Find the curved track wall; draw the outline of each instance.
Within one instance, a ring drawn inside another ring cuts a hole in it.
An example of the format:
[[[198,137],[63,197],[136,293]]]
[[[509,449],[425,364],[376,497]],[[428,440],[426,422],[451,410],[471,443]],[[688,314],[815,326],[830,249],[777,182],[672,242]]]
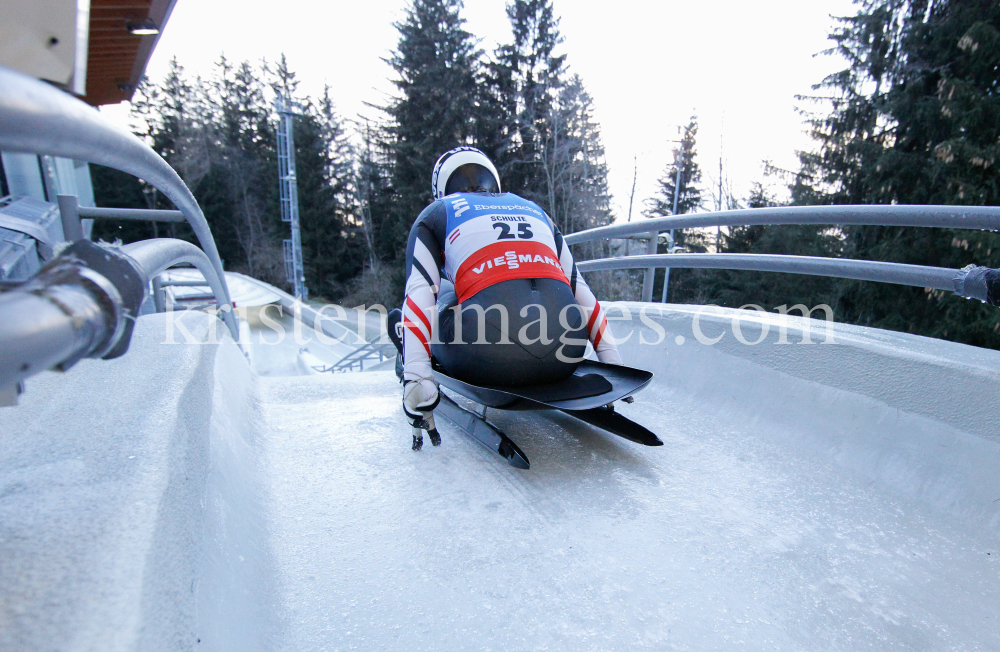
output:
[[[712,307],[619,303],[610,305],[613,317],[632,317],[609,322],[617,338],[629,340],[620,345],[626,363],[655,371],[655,391],[687,396],[690,411],[735,411],[748,421],[760,423],[763,431],[792,432],[786,443],[821,451],[833,461],[885,486],[973,520],[1000,535],[1000,417],[995,402],[1000,393],[1000,353],[934,339],[800,317]]]

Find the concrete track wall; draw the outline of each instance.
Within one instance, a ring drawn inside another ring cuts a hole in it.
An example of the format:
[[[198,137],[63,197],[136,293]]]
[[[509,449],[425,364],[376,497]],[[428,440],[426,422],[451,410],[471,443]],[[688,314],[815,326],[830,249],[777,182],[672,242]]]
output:
[[[882,485],[968,519],[1000,535],[1000,408],[1000,353],[939,340],[843,324],[828,324],[823,321],[738,310],[686,306],[646,307],[647,324],[642,322],[643,303],[622,303],[612,312],[617,316],[631,315],[634,319],[610,322],[618,339],[629,339],[620,346],[626,363],[655,371],[656,391],[685,396],[691,411],[734,410],[765,431],[794,433],[784,443],[821,452],[832,461]],[[813,344],[803,344],[806,329]]]
[[[141,317],[128,355],[112,361],[83,360],[66,374],[47,373],[31,380],[19,406],[0,413],[0,650],[83,650],[268,649],[275,615],[267,607],[270,594],[267,547],[260,491],[261,471],[255,448],[258,406],[253,393],[254,378],[238,348],[219,330],[219,344],[186,344],[177,330],[168,346],[165,315]],[[179,322],[197,341],[209,341],[208,331],[219,326],[204,313],[190,313]]]

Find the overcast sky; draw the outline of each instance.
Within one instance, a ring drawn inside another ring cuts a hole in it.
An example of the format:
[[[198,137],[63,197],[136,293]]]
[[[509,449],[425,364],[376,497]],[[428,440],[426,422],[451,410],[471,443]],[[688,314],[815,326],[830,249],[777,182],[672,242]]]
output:
[[[768,158],[781,168],[796,168],[795,150],[811,146],[796,108],[795,94],[809,94],[811,85],[842,66],[837,59],[815,55],[829,46],[830,16],[853,14],[851,0],[715,0],[654,2],[650,0],[554,0],[570,68],[581,76],[593,98],[606,149],[616,216],[623,220],[628,210],[635,161],[638,169],[633,219],[642,212],[642,200],[654,194],[657,181],[670,161],[678,127],[696,113],[700,123],[698,154],[706,186],[718,178],[720,154],[737,196],[745,196],[752,181],[762,180],[761,161]],[[340,114],[349,118],[374,112],[363,103],[384,103],[392,88],[388,81],[392,70],[382,61],[398,43],[398,33],[391,23],[402,19],[407,0],[320,1],[295,0],[269,1],[179,0],[146,71],[153,80],[161,80],[173,56],[191,73],[207,75],[222,51],[230,60],[274,60],[284,51],[306,94],[317,94],[328,83]],[[481,39],[481,47],[491,52],[497,43],[510,41],[510,28],[504,12],[505,0],[468,0],[463,14],[467,30]],[[125,121],[123,109],[104,109],[117,120]]]

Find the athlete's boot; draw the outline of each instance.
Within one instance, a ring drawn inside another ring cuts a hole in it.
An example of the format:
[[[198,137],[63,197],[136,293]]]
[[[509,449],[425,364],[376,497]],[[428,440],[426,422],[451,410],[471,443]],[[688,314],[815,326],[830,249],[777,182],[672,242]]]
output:
[[[441,443],[440,433],[436,430],[436,426],[434,420],[434,416],[432,412],[428,412],[423,422],[422,426],[427,432],[433,446],[439,446]]]

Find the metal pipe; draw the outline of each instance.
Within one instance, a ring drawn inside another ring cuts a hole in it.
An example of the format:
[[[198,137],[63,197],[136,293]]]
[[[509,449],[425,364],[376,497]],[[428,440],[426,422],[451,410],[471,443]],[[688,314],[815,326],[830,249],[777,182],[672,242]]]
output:
[[[195,287],[207,287],[210,285],[205,281],[189,281],[180,280],[176,281],[161,281],[161,286],[165,287],[168,286]]]
[[[184,213],[176,210],[132,209],[122,208],[92,207],[80,207],[78,211],[80,216],[85,218],[112,219],[166,222],[182,222],[186,221]]]
[[[233,314],[232,305],[227,298],[221,301],[219,297],[226,297],[223,282],[216,273],[215,269],[204,252],[196,246],[185,241],[173,239],[151,239],[125,245],[121,248],[123,252],[135,260],[143,269],[148,277],[154,278],[170,267],[182,263],[192,264],[202,273],[212,290],[219,308],[227,325],[234,324],[229,328],[234,340],[238,342],[238,330]]]
[[[580,272],[654,267],[677,268],[697,268],[794,273],[890,283],[931,288],[956,292],[956,278],[962,270],[883,262],[801,256],[750,254],[662,254],[653,256],[635,256],[585,261],[576,264]]]
[[[1000,231],[1000,207],[983,206],[863,205],[839,205],[835,206],[803,206],[758,208],[663,217],[631,223],[604,226],[567,235],[563,238],[569,245],[604,238],[619,238],[642,233],[655,229],[659,231],[720,226],[800,224],[908,226],[989,230]]]
[[[0,343],[0,388],[10,387],[37,373],[54,367],[64,371],[84,357],[99,357],[107,352],[121,334],[125,321],[121,297],[113,284],[92,270],[69,262],[46,270],[40,275],[17,289],[0,294]]]
[[[0,387],[8,387],[29,377],[93,347],[105,334],[103,317],[96,301],[81,288],[72,288],[59,293],[59,300],[71,299],[75,314],[69,315],[51,298],[25,292],[11,292],[0,295],[0,313],[5,317],[0,323],[0,340],[5,344],[0,349]]]
[[[115,357],[124,353],[127,348],[134,319],[151,277],[155,278],[168,267],[181,263],[193,264],[204,275],[224,315],[232,315],[231,305],[218,301],[223,295],[222,284],[206,254],[193,244],[180,240],[158,239],[139,242],[116,249],[80,240],[68,248],[56,259],[47,264],[34,279],[0,295],[0,388],[10,387],[39,372],[51,368],[66,370],[83,357]]]
[[[215,297],[227,306],[232,306],[217,248],[206,220],[192,193],[168,163],[134,135],[110,123],[95,109],[48,84],[9,69],[0,67],[0,150],[56,156],[91,162],[121,170],[143,179],[162,192],[184,215],[196,234],[219,283]],[[240,332],[230,309],[222,314],[235,340]]]

